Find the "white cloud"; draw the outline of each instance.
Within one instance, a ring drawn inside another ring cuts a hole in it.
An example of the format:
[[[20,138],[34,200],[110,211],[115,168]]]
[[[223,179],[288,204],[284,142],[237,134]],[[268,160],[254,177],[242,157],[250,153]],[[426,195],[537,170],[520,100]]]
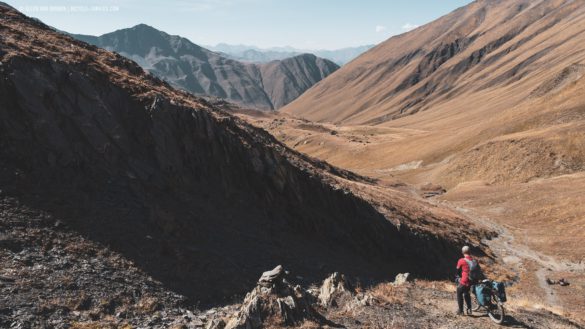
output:
[[[378,33],[384,32],[387,31],[387,27],[386,26],[378,25],[375,27],[375,31]]]
[[[418,28],[420,25],[409,23],[407,23],[402,26],[402,29],[408,31]]]

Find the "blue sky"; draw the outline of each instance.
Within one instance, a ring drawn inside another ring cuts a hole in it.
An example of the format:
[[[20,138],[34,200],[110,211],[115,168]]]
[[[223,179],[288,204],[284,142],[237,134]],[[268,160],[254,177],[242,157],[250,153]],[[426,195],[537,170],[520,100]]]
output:
[[[289,46],[305,49],[332,49],[378,43],[394,35],[402,33],[416,26],[424,24],[470,2],[472,0],[159,0],[3,0],[30,16],[36,17],[50,25],[67,32],[97,35],[143,23],[153,26],[168,33],[181,35],[200,45],[214,45],[221,42],[233,44],[249,44],[262,47]]]

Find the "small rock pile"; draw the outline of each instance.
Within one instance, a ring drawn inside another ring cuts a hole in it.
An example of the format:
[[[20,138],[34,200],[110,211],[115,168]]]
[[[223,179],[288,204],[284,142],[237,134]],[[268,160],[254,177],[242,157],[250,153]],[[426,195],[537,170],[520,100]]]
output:
[[[557,285],[557,284],[561,286],[569,286],[570,284],[568,281],[563,278],[557,281],[556,280],[552,280],[549,278],[548,278],[545,280],[547,284],[552,285]]]

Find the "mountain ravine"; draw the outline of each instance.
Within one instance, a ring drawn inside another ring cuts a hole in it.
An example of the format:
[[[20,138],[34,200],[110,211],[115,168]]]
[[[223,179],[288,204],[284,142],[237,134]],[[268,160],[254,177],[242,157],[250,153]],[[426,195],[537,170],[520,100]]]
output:
[[[208,105],[204,100],[174,89],[124,57],[75,40],[13,10],[0,6],[0,129],[0,185],[5,203],[2,229],[8,242],[16,239],[14,228],[56,227],[117,252],[170,289],[187,297],[192,303],[213,304],[247,291],[262,271],[284,262],[308,283],[336,270],[368,280],[384,277],[400,271],[409,271],[427,277],[444,276],[451,272],[447,255],[456,256],[459,245],[467,241],[479,247],[481,238],[491,234],[471,224],[461,230],[454,224],[464,220],[448,210],[432,206],[398,192],[386,191],[378,197],[372,181],[292,151],[265,132]],[[35,244],[28,243],[2,250],[6,257]],[[428,258],[436,265],[430,269],[419,260]],[[60,246],[55,240],[44,247],[51,250]],[[27,231],[31,238],[39,231]]]
[[[197,95],[219,97],[243,106],[264,110],[275,110],[291,102],[311,87],[338,69],[338,65],[328,60],[309,54],[302,54],[289,58],[262,64],[244,63],[228,58],[199,46],[182,37],[169,35],[147,25],[142,24],[131,28],[120,30],[100,36],[72,35],[78,39],[108,50],[117,52],[135,61],[145,69],[174,86]]]

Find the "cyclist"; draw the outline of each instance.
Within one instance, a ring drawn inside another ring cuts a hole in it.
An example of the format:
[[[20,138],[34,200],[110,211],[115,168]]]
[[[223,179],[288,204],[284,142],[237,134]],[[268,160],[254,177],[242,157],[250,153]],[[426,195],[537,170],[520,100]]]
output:
[[[472,276],[479,270],[479,264],[470,254],[470,247],[465,245],[462,249],[463,257],[457,261],[457,269],[460,274],[457,289],[458,315],[463,315],[463,303],[465,299],[467,315],[472,315],[470,290],[477,279]]]

